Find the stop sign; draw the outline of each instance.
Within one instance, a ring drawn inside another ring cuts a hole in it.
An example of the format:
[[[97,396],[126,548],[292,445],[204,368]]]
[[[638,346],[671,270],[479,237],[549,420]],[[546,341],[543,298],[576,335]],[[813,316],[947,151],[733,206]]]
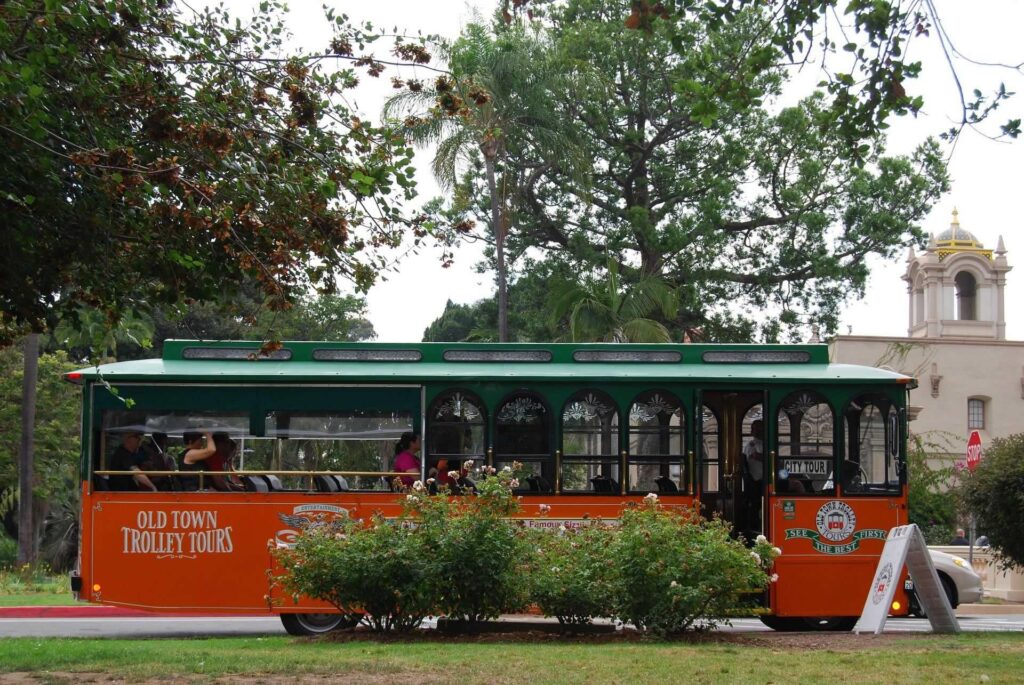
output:
[[[969,470],[973,471],[981,460],[982,454],[982,444],[981,437],[978,431],[972,431],[967,444],[966,460],[966,464]]]

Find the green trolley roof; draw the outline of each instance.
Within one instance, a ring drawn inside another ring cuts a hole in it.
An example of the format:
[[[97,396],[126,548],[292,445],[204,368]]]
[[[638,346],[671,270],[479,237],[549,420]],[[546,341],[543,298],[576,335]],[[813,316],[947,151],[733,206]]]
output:
[[[573,344],[371,343],[283,342],[279,347],[267,348],[259,341],[223,341],[169,340],[165,341],[163,358],[114,363],[85,368],[67,375],[71,381],[104,379],[109,382],[295,383],[300,382],[341,383],[371,382],[410,383],[455,380],[569,380],[620,381],[656,378],[663,381],[752,382],[824,382],[831,383],[914,384],[911,377],[872,367],[829,363],[827,345]]]

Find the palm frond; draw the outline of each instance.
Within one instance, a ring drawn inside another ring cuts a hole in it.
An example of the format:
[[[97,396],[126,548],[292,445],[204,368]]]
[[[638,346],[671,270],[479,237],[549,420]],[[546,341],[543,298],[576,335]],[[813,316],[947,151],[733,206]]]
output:
[[[608,332],[613,330],[617,327],[618,321],[614,311],[609,308],[604,302],[588,297],[577,302],[570,316],[570,331],[574,342],[582,342],[603,340]]]
[[[671,335],[667,328],[659,322],[644,318],[637,318],[624,322],[621,328],[622,342],[643,343],[664,343],[671,342]]]

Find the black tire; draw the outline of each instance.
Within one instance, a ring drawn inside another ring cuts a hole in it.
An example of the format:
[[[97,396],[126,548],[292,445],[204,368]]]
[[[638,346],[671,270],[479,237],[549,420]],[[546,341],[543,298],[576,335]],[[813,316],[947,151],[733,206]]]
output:
[[[807,626],[806,630],[818,631],[841,632],[848,632],[852,630],[856,624],[859,617],[809,617],[803,619]]]
[[[951,607],[955,610],[959,606],[958,592],[954,583],[946,574],[939,572],[938,577],[949,602]],[[923,618],[927,618],[927,614],[916,595],[916,591],[910,592],[908,608],[911,615]]]
[[[958,592],[953,580],[943,573],[939,573],[939,577],[950,604],[953,609],[957,608],[959,604]]]
[[[309,636],[322,635],[337,630],[355,627],[362,619],[362,614],[347,614],[312,613],[308,614],[281,614],[280,618],[284,628],[292,636]]]
[[[857,617],[793,617],[761,616],[760,620],[767,626],[779,632],[800,632],[825,631],[844,632],[852,630],[857,621]]]
[[[802,618],[786,617],[781,617],[770,615],[761,615],[760,619],[764,625],[778,632],[794,632],[807,630],[805,622]]]

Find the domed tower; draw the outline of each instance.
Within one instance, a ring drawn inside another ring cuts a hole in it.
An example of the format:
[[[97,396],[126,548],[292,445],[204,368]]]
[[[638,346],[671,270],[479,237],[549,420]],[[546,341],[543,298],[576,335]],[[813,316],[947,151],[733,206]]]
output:
[[[910,296],[908,336],[912,338],[963,338],[1005,340],[1005,305],[1004,292],[1007,272],[1011,269],[1005,257],[1006,252],[1001,235],[995,252],[985,248],[974,235],[960,226],[958,211],[954,208],[950,227],[937,237],[932,234],[925,252],[918,256],[911,247],[908,256],[908,268],[903,278],[907,283]]]

